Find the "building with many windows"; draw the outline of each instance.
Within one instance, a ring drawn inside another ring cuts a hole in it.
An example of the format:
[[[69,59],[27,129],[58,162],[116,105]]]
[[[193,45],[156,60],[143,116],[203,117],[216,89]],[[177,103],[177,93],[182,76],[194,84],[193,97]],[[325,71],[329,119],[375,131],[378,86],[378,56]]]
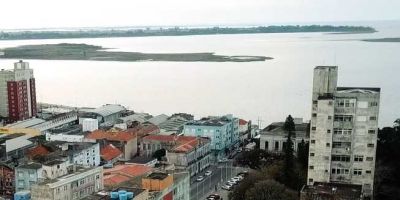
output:
[[[313,95],[312,98],[312,112],[310,136],[309,164],[308,169],[308,185],[313,185],[317,182],[328,183],[338,183],[359,185],[362,186],[362,194],[366,197],[372,197],[373,193],[373,188],[375,168],[377,138],[380,96],[380,88],[346,87],[337,87],[337,75],[338,71],[336,66],[319,66],[314,69]]]
[[[36,92],[35,79],[33,75],[33,70],[29,68],[29,63],[21,61],[14,63],[14,70],[5,70],[3,68],[0,72],[0,116],[8,118],[10,122],[18,121],[27,119],[33,116],[36,116],[37,112]]]
[[[183,130],[184,135],[200,137],[207,137],[211,139],[211,148],[217,156],[221,156],[224,154],[226,149],[229,150],[234,149],[234,147],[239,145],[240,138],[239,133],[239,119],[235,118],[231,115],[226,115],[221,117],[208,117],[193,121],[185,124]]]

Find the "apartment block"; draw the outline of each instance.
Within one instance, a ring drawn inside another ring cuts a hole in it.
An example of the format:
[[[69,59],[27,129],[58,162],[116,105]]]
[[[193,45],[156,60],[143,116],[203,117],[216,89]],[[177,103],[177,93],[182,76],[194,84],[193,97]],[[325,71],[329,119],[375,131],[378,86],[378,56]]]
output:
[[[373,190],[375,167],[378,125],[380,98],[380,88],[352,87],[337,87],[338,73],[338,68],[335,66],[319,66],[314,69],[313,91],[312,100],[312,112],[310,128],[310,144],[308,174],[308,185],[313,185],[317,182],[328,183],[337,183],[358,185],[362,186],[362,192],[363,196],[372,198]]]

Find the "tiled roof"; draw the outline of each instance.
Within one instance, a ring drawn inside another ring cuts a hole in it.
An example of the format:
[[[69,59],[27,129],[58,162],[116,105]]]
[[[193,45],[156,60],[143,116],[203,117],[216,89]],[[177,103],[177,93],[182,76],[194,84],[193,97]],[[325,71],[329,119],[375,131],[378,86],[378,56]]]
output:
[[[147,173],[151,171],[152,169],[153,168],[143,165],[118,165],[110,169],[105,169],[104,172],[105,175],[113,174],[117,174],[124,175],[130,177],[134,177],[142,175]]]
[[[129,181],[130,179],[130,177],[124,175],[118,174],[110,174],[112,175],[108,175],[104,176],[104,185],[113,185],[118,184]]]
[[[111,141],[124,141],[126,142],[131,140],[135,138],[136,137],[132,134],[124,131],[120,132],[107,132],[100,130],[96,130],[87,135],[86,138],[91,139],[105,139]]]
[[[158,126],[151,124],[147,125],[144,125],[146,126],[140,125],[139,127],[131,128],[127,130],[126,131],[134,135],[136,135],[140,138],[153,133],[154,132],[159,132],[159,130]]]
[[[39,145],[29,150],[28,151],[27,153],[30,158],[33,158],[38,155],[46,155],[52,152],[46,147],[42,145]]]
[[[108,145],[104,147],[100,150],[101,158],[106,161],[109,161],[121,155],[123,153],[120,150],[113,145],[111,144]]]
[[[242,119],[239,119],[239,125],[246,125],[248,122]]]

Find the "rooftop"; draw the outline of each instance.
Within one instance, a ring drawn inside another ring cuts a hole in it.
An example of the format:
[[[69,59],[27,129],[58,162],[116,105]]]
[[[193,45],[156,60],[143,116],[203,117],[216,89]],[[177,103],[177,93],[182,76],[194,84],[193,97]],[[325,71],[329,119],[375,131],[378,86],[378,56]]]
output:
[[[100,107],[90,111],[90,112],[98,114],[102,116],[107,116],[124,111],[127,110],[123,106],[115,104],[107,104]]]
[[[127,162],[127,163],[142,164],[146,164],[155,160],[156,160],[156,158],[144,156],[137,156],[135,157]]]
[[[147,176],[148,179],[152,179],[163,180],[169,176],[169,174],[157,172],[154,172]]]
[[[94,170],[101,169],[101,171],[103,167],[102,166],[98,167],[85,167],[77,166],[75,171],[68,174],[64,176],[59,177],[54,179],[47,179],[44,181],[36,184],[39,185],[43,185],[52,184],[56,183],[60,181],[72,181],[80,179],[82,179],[82,177],[77,175],[88,172]]]
[[[193,136],[187,136],[167,135],[150,135],[143,138],[143,141],[157,141],[161,142],[170,143],[175,142],[175,143],[172,148],[168,150],[168,151],[180,153],[183,152],[188,152],[203,143],[209,142],[210,140],[206,138],[200,138]]]
[[[148,123],[149,122],[155,125],[158,125],[166,121],[169,117],[167,115],[163,114],[159,115],[158,115],[152,118],[148,119]]]
[[[315,198],[324,196],[325,197],[336,197],[338,199],[343,199],[356,200],[361,199],[362,191],[362,186],[360,185],[345,184],[333,183],[323,183],[317,182],[313,184],[315,185],[309,186],[304,186],[301,191],[302,194],[306,194],[310,195]]]
[[[6,127],[9,128],[28,128],[45,122],[45,120],[37,118],[30,118],[32,119],[28,119],[23,121],[19,121],[12,124],[7,125]]]
[[[152,169],[152,168],[147,166],[141,165],[136,165],[134,164],[130,165],[124,164],[126,165],[118,165],[114,167],[109,169],[105,169],[104,172],[105,175],[117,174],[124,175],[130,177],[134,177],[142,175],[147,173],[151,171]]]
[[[111,192],[106,191],[102,191],[84,198],[81,200],[111,200],[110,193]],[[122,190],[127,192],[131,192],[135,195],[133,196],[137,196],[142,193],[146,191],[145,189],[129,187],[120,187],[117,189],[113,190],[113,192],[117,192]]]
[[[287,135],[287,134],[283,127],[284,127],[284,122],[275,122],[265,127],[261,132],[262,135]],[[309,123],[296,123],[295,126],[296,137],[309,137]]]
[[[239,119],[239,125],[246,125],[248,122],[247,121],[243,119]]]
[[[18,166],[18,168],[25,169],[39,169],[43,166],[41,164],[37,163],[27,163],[29,164],[25,164]]]
[[[106,161],[109,161],[115,158],[116,158],[122,154],[122,152],[117,148],[113,145],[112,144],[108,144],[108,145],[104,147],[100,150],[101,158]]]
[[[100,140],[98,139],[103,139],[111,141],[124,141],[126,142],[131,140],[135,138],[135,135],[132,134],[125,131],[115,132],[108,132],[100,130],[96,130],[87,135],[86,138],[91,139]]]
[[[369,91],[376,92],[380,92],[381,90],[381,88],[371,87],[337,87],[337,91],[346,91],[351,90],[355,92]]]
[[[186,125],[203,126],[224,126],[224,125],[233,121],[233,119],[232,115],[225,115],[227,116],[217,117],[206,117],[199,120],[196,120],[186,123]]]

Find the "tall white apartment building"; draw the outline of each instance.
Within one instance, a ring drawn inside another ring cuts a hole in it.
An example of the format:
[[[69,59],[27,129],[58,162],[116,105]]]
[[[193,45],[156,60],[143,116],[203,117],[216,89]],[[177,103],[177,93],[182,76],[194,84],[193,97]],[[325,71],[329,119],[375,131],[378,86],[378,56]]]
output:
[[[310,137],[310,144],[307,185],[314,185],[319,182],[326,183],[338,183],[358,185],[362,186],[362,192],[364,196],[372,198],[375,167],[377,138],[380,95],[380,88],[346,87],[337,87],[338,71],[337,66],[319,66],[314,69],[312,104],[312,111]]]

